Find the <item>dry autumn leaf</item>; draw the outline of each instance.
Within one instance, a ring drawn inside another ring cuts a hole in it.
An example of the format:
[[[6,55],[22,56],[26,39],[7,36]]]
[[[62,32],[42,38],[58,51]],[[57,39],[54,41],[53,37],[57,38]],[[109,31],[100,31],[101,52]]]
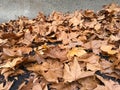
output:
[[[104,87],[105,90],[120,90],[120,85],[118,83],[111,80],[106,80],[102,78],[102,77],[97,75],[97,78],[101,80],[104,84],[105,86]],[[103,87],[98,86],[97,89],[94,90],[99,90],[99,88],[103,88]]]
[[[46,84],[42,89],[42,85],[41,87],[40,83],[33,83],[35,84],[32,88],[32,90],[48,90],[48,88]]]
[[[41,76],[42,74],[46,80],[50,82],[58,82],[58,78],[62,78],[62,71],[63,65],[57,61],[52,61],[50,60],[49,62],[45,62],[42,64],[33,65],[31,68],[31,66],[26,69],[36,72],[40,72]]]
[[[72,50],[70,50],[67,54],[68,59],[69,57],[78,56],[79,57],[85,55],[87,53],[84,49],[80,47],[75,47],[77,48],[72,48]]]
[[[7,39],[0,39],[0,45],[3,44],[7,43]]]
[[[45,53],[45,56],[49,56],[48,57],[60,59],[62,61],[67,60],[67,50],[65,49],[61,49],[61,48],[57,46],[58,47],[51,47],[43,53]]]
[[[26,29],[25,31],[25,35],[24,39],[19,42],[20,43],[27,44],[25,45],[30,45],[33,40],[36,36],[35,34],[34,36],[30,33],[29,29]]]
[[[11,87],[14,82],[13,81],[11,82],[7,82],[5,86],[2,84],[0,84],[0,90],[10,90]]]
[[[111,55],[115,54],[119,51],[115,50],[112,50],[113,46],[111,45],[102,45],[100,49],[104,52],[105,52]]]
[[[12,68],[23,61],[22,58],[23,57],[19,57],[17,58],[16,58],[11,61],[9,61],[3,65],[0,65],[0,68]]]
[[[115,41],[119,41],[120,40],[120,36],[116,35],[117,36],[111,35],[110,36],[110,40]]]
[[[97,81],[93,78],[95,77],[90,76],[92,77],[88,77],[78,80],[79,84],[81,84],[83,86],[79,89],[84,90],[94,90],[92,89],[96,88],[97,84]]]
[[[15,56],[15,52],[12,50],[8,48],[3,48],[3,53],[6,55],[11,56]]]
[[[108,88],[102,85],[96,85],[98,86],[94,89],[92,90],[110,90]]]
[[[91,76],[95,73],[93,72],[85,71],[87,72],[82,71],[82,70],[79,64],[77,59],[75,58],[71,64],[70,63],[70,67],[68,64],[65,64],[64,68],[64,72],[63,77],[65,81],[63,82],[70,82],[78,80],[78,79],[86,77]]]
[[[87,70],[95,71],[100,70],[102,69],[100,64],[98,63],[87,63],[86,68],[87,66]]]
[[[36,83],[32,88],[32,90],[43,90],[40,84],[38,83]]]

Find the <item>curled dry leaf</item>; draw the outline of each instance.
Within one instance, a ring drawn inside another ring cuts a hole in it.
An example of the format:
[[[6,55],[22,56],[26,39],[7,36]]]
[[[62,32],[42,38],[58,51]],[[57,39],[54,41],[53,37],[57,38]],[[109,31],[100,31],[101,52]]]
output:
[[[111,80],[106,80],[102,78],[102,77],[97,75],[97,78],[101,80],[104,84],[105,86],[104,87],[105,90],[119,90],[120,89],[120,85],[118,83]],[[94,90],[99,90],[99,88],[103,88],[103,87],[98,86],[97,89]]]
[[[3,44],[5,44],[7,41],[7,39],[0,39],[0,45]]]
[[[20,47],[12,49],[16,52],[16,55],[21,56],[25,54],[29,54],[32,50],[32,48],[30,47]]]
[[[100,64],[98,63],[87,63],[86,68],[87,66],[87,70],[95,71],[100,70],[102,69]]]
[[[14,82],[13,81],[11,82],[7,82],[5,86],[2,84],[0,84],[0,89],[3,90],[10,90],[11,87]]]
[[[105,73],[109,73],[113,72],[113,69],[110,67],[112,67],[112,63],[106,60],[102,59],[101,60],[100,64],[102,69],[101,71]]]
[[[106,44],[108,42],[106,41],[98,40],[94,40],[92,41],[91,42],[91,47],[93,51],[95,54],[99,54],[100,53],[100,49],[101,45]]]
[[[105,52],[111,55],[115,54],[119,51],[115,50],[112,50],[113,46],[111,45],[102,45],[100,49],[104,52]]]
[[[45,56],[49,56],[48,57],[60,59],[61,61],[66,60],[67,60],[67,50],[65,49],[60,49],[60,47],[56,46],[58,47],[51,47],[43,53],[45,53]]]
[[[100,53],[100,49],[101,45],[104,45],[102,44],[106,45],[107,43],[106,39],[105,41],[99,40],[93,40],[84,44],[83,45],[84,48],[87,49],[92,49],[93,53],[98,54]]]
[[[3,53],[6,55],[11,56],[15,56],[15,52],[11,49],[7,48],[3,48]]]
[[[84,55],[83,59],[81,58],[80,57],[79,61],[83,61],[86,62],[86,69],[89,70],[93,71],[102,70],[102,68],[99,62],[100,60],[99,61],[100,57],[99,56],[94,54],[91,54],[85,57]]]
[[[82,23],[83,21],[77,18],[78,17],[74,17],[72,18],[71,18],[69,22],[72,24],[74,25],[72,26],[76,26]]]
[[[102,85],[96,85],[98,86],[94,89],[92,90],[110,90],[108,88]]]
[[[113,3],[108,6],[106,4],[104,8],[109,12],[114,12],[112,11],[119,12],[120,11],[119,8],[120,7],[116,4]]]
[[[120,36],[116,35],[117,36],[111,35],[110,38],[111,41],[119,41],[120,40]]]
[[[37,36],[35,34],[34,36],[30,33],[29,29],[26,29],[25,31],[25,35],[23,40],[22,40],[19,42],[27,45],[30,45],[35,37]]]
[[[57,39],[63,42],[63,44],[67,44],[71,41],[70,40],[67,33],[64,31],[60,32],[57,36]]]
[[[19,90],[27,90],[25,89],[30,90],[31,90],[33,86],[33,80],[29,80],[29,81],[26,85],[24,81],[19,87]],[[40,90],[41,90],[41,89],[40,88]]]
[[[20,57],[16,58],[11,61],[9,61],[2,65],[0,65],[0,68],[12,68],[17,65],[23,61],[22,58],[23,57]]]
[[[100,57],[98,55],[92,54],[87,54],[83,57],[81,57],[77,60],[80,61],[81,61],[89,63],[95,63],[99,62]]]

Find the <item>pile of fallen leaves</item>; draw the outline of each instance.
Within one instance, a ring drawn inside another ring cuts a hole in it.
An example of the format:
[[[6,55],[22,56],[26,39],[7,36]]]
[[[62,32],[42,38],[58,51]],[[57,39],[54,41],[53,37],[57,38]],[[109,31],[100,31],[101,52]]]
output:
[[[9,22],[0,24],[0,77],[2,77],[0,80],[0,90],[15,90],[10,86],[14,86],[15,82],[18,78],[18,76],[29,72],[29,76],[24,80],[22,80],[20,86],[19,84],[18,90],[120,90],[120,31],[120,7],[114,3],[109,5],[105,5],[103,9],[95,13],[94,11],[90,10],[82,10],[76,11],[72,13],[68,13],[64,14],[59,12],[53,12],[51,15],[47,16],[41,13],[34,19],[30,20],[26,17],[19,17],[18,20],[10,20]],[[14,77],[14,80],[10,80],[8,79]]]

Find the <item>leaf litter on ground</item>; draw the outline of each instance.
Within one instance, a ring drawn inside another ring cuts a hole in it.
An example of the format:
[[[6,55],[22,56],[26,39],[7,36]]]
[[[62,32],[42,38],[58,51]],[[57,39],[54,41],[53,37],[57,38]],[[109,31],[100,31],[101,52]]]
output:
[[[0,90],[11,90],[14,85],[16,80],[18,80],[19,75],[22,75],[29,71],[30,74],[28,79],[22,80],[20,85],[17,86],[18,90],[77,90],[120,90],[120,6],[116,4],[112,3],[113,4],[104,5],[103,9],[95,13],[93,10],[78,10],[72,13],[68,13],[54,12],[48,16],[46,16],[42,13],[39,13],[36,18],[30,20],[30,19],[24,16],[19,17],[17,20],[11,20],[8,22],[0,24],[0,75],[4,76],[3,82],[0,83]],[[103,74],[96,74],[96,72],[100,72]],[[13,80],[8,80],[13,76]]]

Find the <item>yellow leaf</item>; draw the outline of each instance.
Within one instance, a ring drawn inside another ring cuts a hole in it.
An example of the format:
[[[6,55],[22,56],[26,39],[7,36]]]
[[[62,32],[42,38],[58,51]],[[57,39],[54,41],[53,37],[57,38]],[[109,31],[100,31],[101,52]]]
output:
[[[69,51],[67,55],[67,57],[73,57],[75,55],[79,57],[85,54],[86,54],[86,52],[83,48],[79,47],[77,48],[71,48],[73,49]]]

